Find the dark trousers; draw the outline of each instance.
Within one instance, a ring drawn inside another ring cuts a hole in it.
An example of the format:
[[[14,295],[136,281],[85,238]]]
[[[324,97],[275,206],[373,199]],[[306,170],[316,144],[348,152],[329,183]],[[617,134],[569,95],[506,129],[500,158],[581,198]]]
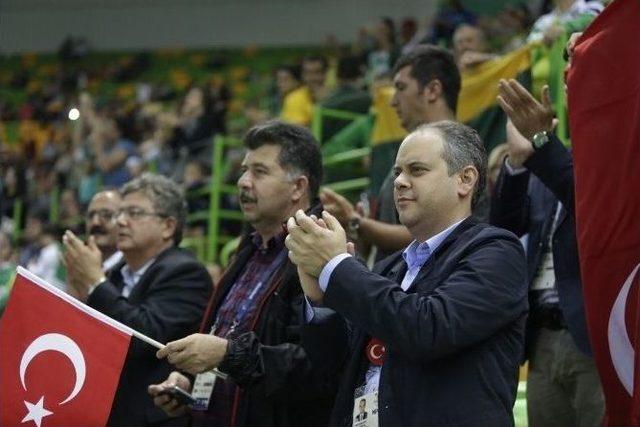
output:
[[[527,406],[529,427],[599,427],[604,415],[605,405],[599,376],[593,359],[579,351],[567,329],[554,330],[540,328],[535,335],[530,359],[527,386]]]

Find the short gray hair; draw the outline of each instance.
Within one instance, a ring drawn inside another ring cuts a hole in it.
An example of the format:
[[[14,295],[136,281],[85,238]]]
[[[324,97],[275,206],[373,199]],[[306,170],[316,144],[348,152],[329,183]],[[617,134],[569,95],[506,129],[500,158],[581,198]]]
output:
[[[466,166],[473,166],[478,172],[478,179],[475,185],[470,207],[475,207],[485,189],[487,177],[487,157],[485,148],[479,135],[475,130],[468,126],[454,121],[449,121],[445,120],[421,125],[413,133],[418,133],[430,130],[435,130],[440,133],[443,139],[443,152],[442,156],[446,163],[449,175],[459,172]]]
[[[150,173],[144,173],[139,177],[132,180],[121,187],[120,192],[123,197],[129,194],[137,192],[143,193],[151,202],[156,213],[168,217],[173,217],[176,221],[176,227],[173,239],[176,246],[182,241],[182,232],[185,224],[187,212],[187,204],[185,198],[184,191],[173,181],[163,176]]]

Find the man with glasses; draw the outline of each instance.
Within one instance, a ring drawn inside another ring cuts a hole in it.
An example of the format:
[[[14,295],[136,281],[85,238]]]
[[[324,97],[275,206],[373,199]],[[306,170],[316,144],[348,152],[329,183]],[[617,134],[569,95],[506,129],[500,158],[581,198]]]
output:
[[[115,215],[117,230],[117,248],[123,253],[123,261],[112,268],[105,277],[102,267],[102,256],[95,235],[91,236],[86,244],[68,230],[63,237],[69,285],[77,291],[79,298],[92,307],[159,342],[166,343],[196,331],[212,288],[211,280],[205,268],[188,252],[179,248],[186,215],[186,205],[183,193],[175,183],[164,177],[150,174],[146,174],[124,185],[121,190],[122,199]],[[164,380],[171,370],[169,364],[156,358],[154,348],[141,341],[133,339],[115,398],[109,421],[109,426],[181,426],[186,424],[186,418],[170,419],[156,407],[146,393],[146,385]],[[106,211],[90,209],[92,222],[109,217]]]
[[[89,204],[85,220],[86,234],[93,238],[102,256],[102,268],[105,274],[112,268],[122,260],[122,253],[117,248],[118,229],[116,221],[116,215],[120,206],[121,201],[121,197],[117,190],[113,189],[111,190],[106,190],[96,193]]]

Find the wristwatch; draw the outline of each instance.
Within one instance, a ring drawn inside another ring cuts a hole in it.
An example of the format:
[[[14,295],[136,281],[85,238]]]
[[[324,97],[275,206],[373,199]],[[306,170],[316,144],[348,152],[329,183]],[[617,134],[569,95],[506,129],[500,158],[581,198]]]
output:
[[[542,132],[538,132],[533,136],[532,140],[532,144],[535,151],[541,149],[544,145],[548,143],[550,139],[549,134],[547,131],[540,131]]]
[[[103,275],[97,280],[88,287],[87,291],[87,295],[91,295],[96,288],[103,283],[105,283],[107,280],[105,276]]]

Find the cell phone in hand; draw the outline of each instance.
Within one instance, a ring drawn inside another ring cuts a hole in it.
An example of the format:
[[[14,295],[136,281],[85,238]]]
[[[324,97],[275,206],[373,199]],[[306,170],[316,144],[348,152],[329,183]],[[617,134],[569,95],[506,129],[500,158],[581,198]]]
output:
[[[189,393],[176,386],[166,388],[159,393],[159,395],[167,395],[174,399],[176,399],[180,404],[185,405],[192,405],[196,403],[196,399],[192,397]]]

